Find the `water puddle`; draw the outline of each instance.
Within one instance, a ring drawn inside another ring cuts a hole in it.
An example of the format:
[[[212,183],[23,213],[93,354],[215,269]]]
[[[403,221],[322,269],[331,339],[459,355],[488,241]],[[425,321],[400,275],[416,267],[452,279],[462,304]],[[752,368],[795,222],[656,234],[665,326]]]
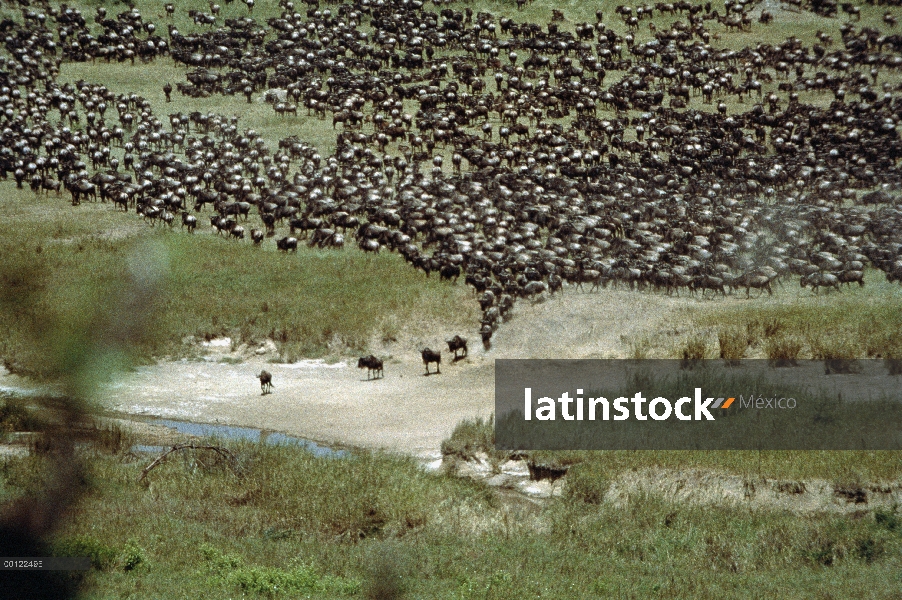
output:
[[[177,430],[178,432],[199,437],[213,437],[228,440],[239,440],[260,443],[262,437],[262,443],[269,445],[293,445],[300,446],[318,457],[327,458],[341,458],[349,455],[347,450],[335,449],[321,445],[309,440],[276,432],[266,433],[256,428],[197,423],[167,419],[152,419],[145,421],[152,425],[158,425]],[[132,452],[163,452],[170,446],[152,446],[136,445],[132,447]]]

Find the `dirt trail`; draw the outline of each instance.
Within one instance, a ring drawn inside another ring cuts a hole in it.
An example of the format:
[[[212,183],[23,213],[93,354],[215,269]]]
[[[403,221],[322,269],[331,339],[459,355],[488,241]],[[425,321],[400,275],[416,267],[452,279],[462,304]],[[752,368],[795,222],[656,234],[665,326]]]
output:
[[[494,360],[500,358],[623,358],[629,350],[622,337],[656,329],[666,317],[686,304],[686,300],[612,289],[590,294],[568,291],[567,295],[535,304],[519,302],[510,322],[503,324],[493,338],[493,350],[485,352],[475,332],[438,331],[409,336],[387,346],[372,348],[377,355],[386,356],[384,380],[366,381],[366,371],[356,369],[356,361],[348,360],[334,364],[311,360],[290,364],[268,363],[272,354],[256,355],[253,349],[243,351],[244,362],[232,365],[230,347],[210,346],[208,361],[167,362],[129,372],[103,390],[100,399],[111,411],[262,428],[288,433],[323,443],[386,449],[418,454],[435,452],[461,419],[491,415],[494,402]],[[444,340],[459,332],[471,339],[469,357],[451,365]],[[418,350],[426,345],[443,351],[442,374],[425,377]],[[274,393],[263,397],[256,376],[264,368],[273,374]]]

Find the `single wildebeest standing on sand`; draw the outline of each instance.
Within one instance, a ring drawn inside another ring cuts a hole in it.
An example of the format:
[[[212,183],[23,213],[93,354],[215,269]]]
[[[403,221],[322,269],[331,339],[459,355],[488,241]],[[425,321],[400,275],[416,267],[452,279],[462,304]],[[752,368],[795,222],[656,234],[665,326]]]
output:
[[[434,362],[437,366],[436,374],[440,374],[440,368],[441,356],[440,352],[433,351],[429,348],[425,348],[422,352],[422,357],[424,364],[426,367],[426,375],[430,374],[429,368],[429,364]]]
[[[486,324],[481,327],[480,333],[483,343],[484,349],[487,351],[491,349],[491,338],[493,334],[493,330],[491,325]]]
[[[262,370],[258,377],[260,379],[262,391],[262,396],[272,392],[273,387],[272,382],[272,374],[265,370]]]
[[[467,356],[467,340],[456,334],[451,340],[447,340],[449,351],[453,353],[453,360],[458,360]],[[463,350],[463,354],[458,357],[458,350]]]
[[[383,361],[373,355],[359,358],[358,364],[358,368],[368,368],[368,375],[367,379],[369,380],[371,375],[374,375],[374,378],[384,377],[383,368]]]

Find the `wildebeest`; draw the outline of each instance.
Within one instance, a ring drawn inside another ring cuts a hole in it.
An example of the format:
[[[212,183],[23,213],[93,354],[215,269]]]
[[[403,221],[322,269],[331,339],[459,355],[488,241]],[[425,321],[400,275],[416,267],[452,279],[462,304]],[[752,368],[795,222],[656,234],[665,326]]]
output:
[[[492,307],[495,301],[495,294],[487,289],[479,300],[480,307],[484,311]]]
[[[384,377],[383,368],[383,362],[384,361],[372,355],[364,357],[360,357],[358,363],[358,368],[368,368],[368,374],[367,379],[369,380],[371,375],[374,375],[374,378]]]
[[[380,245],[378,241],[370,239],[362,239],[359,243],[359,248],[365,252],[372,252],[378,254],[380,249]]]
[[[440,374],[440,368],[441,356],[440,352],[434,351],[427,347],[422,352],[422,358],[423,362],[426,367],[426,375],[430,374],[429,368],[429,364],[434,362],[437,366],[436,373]]]
[[[449,347],[449,351],[453,353],[453,360],[458,360],[467,356],[467,340],[459,335],[455,335],[454,337],[446,341]],[[463,349],[463,354],[458,357],[458,351]]]
[[[262,370],[258,377],[261,383],[262,393],[264,395],[271,393],[273,388],[272,381],[272,374],[265,370]]]
[[[748,299],[750,296],[750,289],[754,288],[767,291],[769,295],[773,294],[772,288],[770,284],[771,278],[766,275],[753,273],[746,273],[733,279],[729,284],[732,288],[737,289],[742,287],[746,287]]]
[[[189,232],[193,232],[197,225],[197,219],[184,210],[182,213],[182,227],[188,227]]]
[[[533,298],[547,291],[547,284],[540,281],[529,281],[522,289],[521,296],[528,298]]]
[[[460,267],[453,265],[446,265],[441,267],[440,272],[440,280],[451,280],[456,283],[457,280],[461,273]]]
[[[803,288],[810,286],[816,294],[819,287],[825,287],[839,290],[840,282],[838,278],[833,274],[820,272],[816,272],[800,278],[800,286]]]
[[[277,248],[282,251],[286,252],[290,250],[296,253],[297,249],[297,239],[293,237],[285,237],[277,241]]]
[[[481,337],[483,342],[484,349],[487,351],[491,349],[491,338],[494,332],[491,326],[487,324],[481,327],[480,332]]]
[[[229,235],[237,239],[244,239],[245,235],[245,231],[243,227],[238,225],[236,225],[229,231]]]
[[[835,274],[838,278],[841,284],[850,284],[854,282],[858,283],[860,287],[864,287],[863,272],[859,270],[851,270],[847,271],[843,271]]]

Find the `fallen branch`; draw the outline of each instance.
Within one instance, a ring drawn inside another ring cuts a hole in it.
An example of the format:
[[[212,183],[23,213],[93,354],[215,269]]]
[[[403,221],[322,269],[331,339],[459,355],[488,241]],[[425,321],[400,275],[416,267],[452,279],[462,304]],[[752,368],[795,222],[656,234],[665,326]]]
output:
[[[203,446],[192,444],[178,444],[173,447],[158,457],[151,463],[143,469],[141,474],[137,481],[142,482],[148,473],[160,464],[164,462],[167,457],[174,452],[187,449],[214,451],[227,460],[234,473],[239,477],[243,477],[239,468],[237,459],[232,452],[225,448],[217,446]]]

